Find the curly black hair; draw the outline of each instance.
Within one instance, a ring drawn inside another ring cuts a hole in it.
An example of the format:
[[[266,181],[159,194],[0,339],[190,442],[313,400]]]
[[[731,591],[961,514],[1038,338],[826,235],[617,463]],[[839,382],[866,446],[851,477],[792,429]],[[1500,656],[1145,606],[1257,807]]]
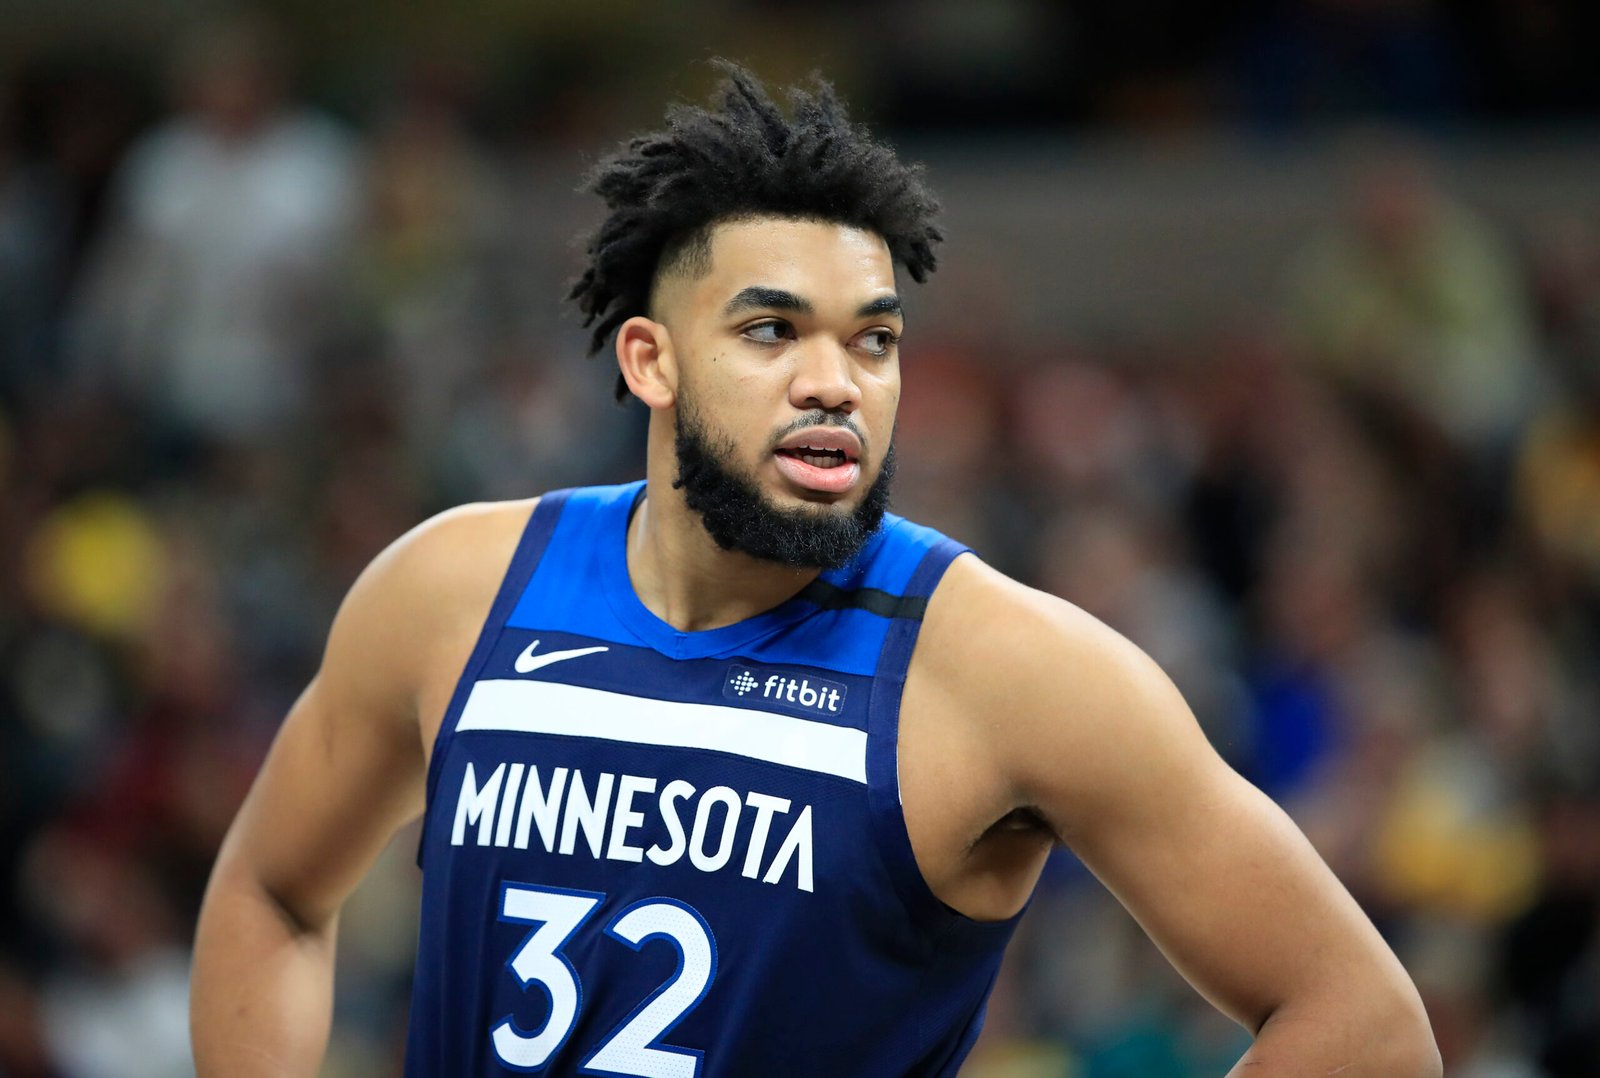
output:
[[[730,61],[711,61],[726,75],[708,107],[672,105],[664,129],[635,137],[592,169],[583,188],[604,198],[610,213],[587,240],[589,265],[568,293],[593,329],[589,354],[600,352],[613,332],[629,317],[647,313],[657,276],[673,269],[703,270],[709,257],[711,230],[717,223],[756,216],[828,221],[862,229],[884,238],[890,253],[921,284],[937,265],[933,247],[944,238],[935,221],[940,205],[924,183],[922,166],[900,162],[893,150],[850,121],[829,83],[814,75],[811,89],[791,88],[788,93],[792,116],[787,118],[753,74]],[[620,376],[616,392],[620,400],[628,393]]]

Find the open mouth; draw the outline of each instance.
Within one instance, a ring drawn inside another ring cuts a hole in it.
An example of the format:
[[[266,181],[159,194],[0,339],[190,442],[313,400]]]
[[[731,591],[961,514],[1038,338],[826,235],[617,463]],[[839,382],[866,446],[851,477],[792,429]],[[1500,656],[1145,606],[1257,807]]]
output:
[[[776,449],[778,455],[799,460],[813,467],[826,469],[837,468],[853,462],[852,458],[842,449],[833,449],[803,446]]]
[[[859,458],[861,447],[859,439],[853,433],[831,428],[800,433],[792,436],[773,450],[778,470],[798,488],[820,494],[835,495],[846,493],[856,485],[861,473]]]

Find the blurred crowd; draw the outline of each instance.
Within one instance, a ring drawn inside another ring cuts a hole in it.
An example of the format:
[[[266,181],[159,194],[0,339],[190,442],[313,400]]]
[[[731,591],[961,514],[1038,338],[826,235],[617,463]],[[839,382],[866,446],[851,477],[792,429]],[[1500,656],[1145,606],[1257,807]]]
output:
[[[43,112],[0,97],[0,912],[0,1075],[137,1078],[187,1073],[187,950],[211,859],[283,713],[314,670],[331,613],[357,573],[391,539],[444,506],[640,474],[642,410],[613,406],[603,362],[583,363],[583,332],[558,310],[577,222],[540,204],[540,192],[576,181],[536,143],[484,140],[465,123],[453,83],[419,73],[361,125],[343,125],[297,102],[279,40],[264,26],[237,22],[194,37],[180,55],[173,103],[147,124],[92,76],[55,86]],[[1399,148],[1375,156],[1288,266],[1267,314],[1174,335],[1019,336],[987,324],[908,340],[896,511],[946,530],[1007,571],[1078,604],[1137,641],[1174,677],[1223,756],[1287,808],[1389,939],[1423,991],[1451,1074],[1479,1078],[1575,1078],[1600,1073],[1600,373],[1600,212],[1582,206],[1548,234],[1524,234],[1451,199],[1422,160]],[[1106,892],[1066,852],[1053,859],[1007,963],[971,1075],[1221,1075],[1248,1041],[1182,983]],[[393,1072],[404,1027],[416,904],[415,836],[401,836],[343,919],[331,1076]]]

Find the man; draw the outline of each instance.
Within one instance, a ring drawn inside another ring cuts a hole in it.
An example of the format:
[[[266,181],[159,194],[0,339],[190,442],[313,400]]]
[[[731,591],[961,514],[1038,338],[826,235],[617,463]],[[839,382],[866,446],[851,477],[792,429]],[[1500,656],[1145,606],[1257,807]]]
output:
[[[356,146],[338,124],[292,99],[289,52],[272,22],[253,16],[236,16],[195,29],[178,53],[176,113],[133,145],[117,178],[112,224],[79,300],[83,364],[115,366],[104,373],[140,388],[168,429],[188,438],[277,446],[308,401],[316,358],[335,336],[339,312],[346,308],[337,277],[358,212]]]
[[[199,926],[193,1001],[197,1056],[204,1074],[312,1074],[327,1038],[334,933],[340,904],[396,828],[424,811],[422,925],[408,1049],[408,1074],[954,1075],[977,1033],[1002,949],[1054,842],[1066,842],[1106,882],[1201,993],[1257,1035],[1240,1074],[1436,1075],[1439,1062],[1415,989],[1375,931],[1285,816],[1216,757],[1168,680],[1128,643],[1068,604],[1007,580],[938,534],[885,514],[900,379],[895,261],[920,281],[933,266],[935,204],[915,171],[847,122],[829,90],[797,95],[789,121],[748,75],[732,67],[716,108],[674,110],[666,131],[637,139],[599,167],[592,184],[611,206],[574,294],[618,359],[621,385],[651,409],[645,482],[449,512],[400,539],[356,583],[335,622],[322,668],[290,715],[221,853]]]

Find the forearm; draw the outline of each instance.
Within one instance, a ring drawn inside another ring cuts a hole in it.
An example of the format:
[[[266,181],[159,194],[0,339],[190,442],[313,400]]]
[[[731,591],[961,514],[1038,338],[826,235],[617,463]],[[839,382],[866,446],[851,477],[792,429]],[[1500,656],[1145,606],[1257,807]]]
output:
[[[1279,1075],[1334,1074],[1347,1078],[1439,1078],[1443,1068],[1426,1015],[1405,1008],[1381,1014],[1354,1013],[1346,1000],[1320,1008],[1307,1006],[1295,1012],[1280,1009],[1263,1024],[1252,1046],[1229,1073],[1228,1078],[1272,1078]]]
[[[199,921],[191,983],[191,1032],[200,1077],[281,1078],[316,1075],[326,1047],[331,1019],[336,918],[316,927],[302,925],[245,873],[219,865],[206,897]]]

